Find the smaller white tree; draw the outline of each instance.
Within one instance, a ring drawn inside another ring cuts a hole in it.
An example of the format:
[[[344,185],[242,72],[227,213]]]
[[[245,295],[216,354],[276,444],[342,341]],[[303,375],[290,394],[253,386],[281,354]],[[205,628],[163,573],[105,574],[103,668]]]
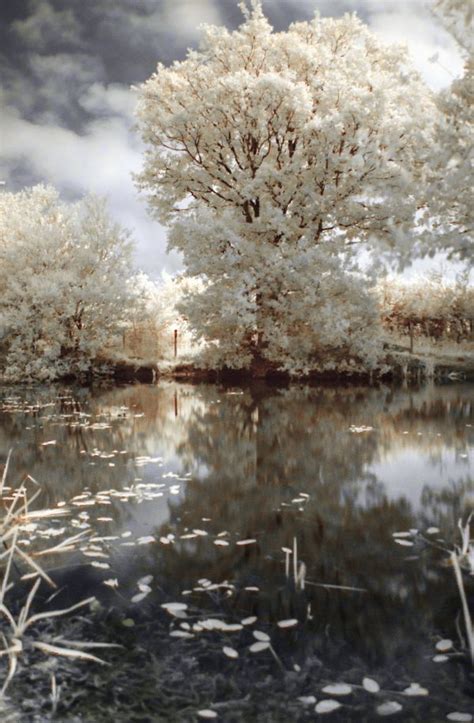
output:
[[[14,380],[25,379],[50,380],[71,374],[76,375],[89,370],[92,361],[109,340],[126,325],[134,299],[129,283],[131,260],[131,245],[126,232],[110,220],[103,200],[90,197],[73,204],[63,203],[55,189],[40,185],[18,193],[0,193],[0,342],[2,346],[1,371],[4,378]]]

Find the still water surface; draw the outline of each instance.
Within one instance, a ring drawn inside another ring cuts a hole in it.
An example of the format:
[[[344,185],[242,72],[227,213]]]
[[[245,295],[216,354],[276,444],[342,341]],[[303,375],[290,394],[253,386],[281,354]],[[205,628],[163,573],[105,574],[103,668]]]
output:
[[[142,603],[145,610],[155,594],[158,603],[182,600],[234,621],[253,614],[269,632],[286,665],[303,664],[306,657],[317,655],[334,674],[356,667],[402,681],[433,682],[441,667],[432,661],[437,639],[456,635],[455,618],[459,607],[453,575],[444,563],[445,554],[435,546],[450,548],[457,541],[456,522],[474,508],[474,386],[464,385],[426,386],[419,388],[274,388],[263,386],[240,388],[164,383],[101,390],[2,388],[0,394],[0,461],[13,448],[11,479],[31,475],[44,488],[44,504],[72,503],[74,528],[91,530],[110,559],[108,569],[95,568],[104,579],[117,578],[123,598],[131,599],[135,580],[153,573],[153,594]],[[418,529],[434,548],[414,537],[412,546],[395,544],[394,533]],[[299,623],[291,632],[277,628],[278,620],[298,619]],[[296,540],[296,573],[305,581],[295,590],[293,553]],[[238,634],[231,644],[238,648],[252,642]],[[82,562],[94,559],[94,550],[84,545]],[[103,551],[94,560],[106,560]],[[212,587],[225,582],[230,588]]]

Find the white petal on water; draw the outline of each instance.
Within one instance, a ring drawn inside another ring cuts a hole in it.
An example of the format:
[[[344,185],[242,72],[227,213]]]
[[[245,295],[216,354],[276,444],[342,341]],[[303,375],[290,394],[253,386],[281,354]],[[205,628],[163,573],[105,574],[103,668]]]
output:
[[[253,631],[253,635],[257,640],[265,642],[269,642],[271,637],[267,634],[261,631]]]
[[[229,546],[229,542],[225,540],[219,539],[217,539],[213,541],[214,545],[219,546]]]
[[[348,695],[352,693],[352,688],[350,685],[343,683],[337,683],[335,684],[331,684],[327,685],[322,689],[324,693],[331,695],[338,695],[343,696]]]
[[[413,546],[414,543],[411,541],[405,539],[395,538],[394,537],[394,541],[398,544],[404,546]]]
[[[386,701],[380,705],[376,708],[376,712],[381,716],[387,716],[395,714],[402,710],[402,706],[398,702],[394,701]]]
[[[470,723],[474,720],[472,715],[468,713],[456,712],[453,712],[447,715],[448,720],[457,722],[458,723]]]
[[[374,693],[378,693],[380,690],[380,686],[376,680],[366,677],[363,678],[362,684],[364,688],[367,692]]]
[[[240,540],[235,543],[239,546],[243,546],[253,544],[257,542],[257,540],[253,538],[249,538],[249,539]]]
[[[439,528],[435,527],[429,527],[426,531],[427,534],[437,534],[440,532]]]
[[[315,712],[319,714],[324,714],[333,712],[341,707],[341,703],[335,700],[331,699],[326,699],[317,703],[315,707]]]
[[[224,645],[223,650],[223,651],[226,656],[230,658],[235,659],[239,657],[239,653],[234,649],[230,647]]]
[[[201,718],[206,719],[214,719],[218,717],[216,712],[210,709],[203,709],[199,711],[197,711],[197,715]]]
[[[449,659],[449,657],[445,655],[440,654],[433,657],[433,662],[438,663],[443,663],[448,661]]]
[[[268,642],[256,642],[251,645],[249,649],[251,653],[257,653],[266,650],[270,647],[270,643]]]
[[[277,623],[278,627],[284,629],[293,627],[298,624],[298,620],[296,619],[285,619],[287,620],[282,620]]]
[[[395,537],[402,538],[411,537],[412,535],[410,531],[402,531],[400,532],[396,532],[392,533],[392,536]]]

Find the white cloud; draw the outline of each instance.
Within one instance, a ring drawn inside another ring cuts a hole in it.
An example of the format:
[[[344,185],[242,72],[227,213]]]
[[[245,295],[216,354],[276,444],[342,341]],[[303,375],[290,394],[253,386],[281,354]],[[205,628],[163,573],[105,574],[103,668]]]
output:
[[[0,177],[7,181],[12,170],[19,161],[25,159],[34,177],[56,186],[68,195],[79,196],[90,191],[107,197],[113,217],[130,229],[137,243],[136,263],[155,275],[164,269],[174,273],[180,266],[179,258],[176,254],[166,255],[166,232],[161,226],[149,218],[143,201],[139,199],[130,175],[139,170],[142,162],[142,148],[130,128],[130,122],[124,117],[107,118],[90,123],[84,134],[79,135],[71,130],[52,125],[32,123],[21,118],[12,110],[5,110],[0,120],[0,133],[3,143],[3,151],[0,166]],[[112,93],[113,103],[118,98]],[[121,104],[124,98],[119,93]]]

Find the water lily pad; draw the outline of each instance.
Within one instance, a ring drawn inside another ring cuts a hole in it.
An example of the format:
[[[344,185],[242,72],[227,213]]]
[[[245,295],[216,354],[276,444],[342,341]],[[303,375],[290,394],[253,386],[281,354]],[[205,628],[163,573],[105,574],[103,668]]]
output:
[[[368,677],[364,677],[362,684],[364,688],[367,692],[374,693],[374,694],[379,692],[380,690],[380,686],[377,681]]]
[[[257,643],[252,644],[249,649],[251,653],[257,653],[266,650],[270,647],[270,643],[266,642],[255,642]]]
[[[235,659],[239,657],[239,653],[234,649],[228,646],[224,646],[223,649],[224,654],[228,657],[232,659]]]
[[[448,639],[444,639],[439,641],[436,645],[436,649],[441,652],[445,652],[452,649],[453,648],[453,644],[452,640]]]
[[[376,708],[376,712],[381,716],[387,716],[395,714],[402,710],[402,705],[395,701],[387,701],[380,705]]]
[[[333,712],[341,707],[341,703],[335,700],[331,699],[326,699],[317,703],[315,707],[315,712],[319,714],[324,714]]]
[[[421,687],[418,683],[411,683],[409,687],[404,690],[403,693],[408,696],[425,696],[429,695],[429,691],[425,688]]]
[[[335,684],[329,684],[323,688],[323,692],[332,695],[336,695],[343,696],[348,695],[352,693],[352,688],[350,685],[343,683],[339,683]]]

